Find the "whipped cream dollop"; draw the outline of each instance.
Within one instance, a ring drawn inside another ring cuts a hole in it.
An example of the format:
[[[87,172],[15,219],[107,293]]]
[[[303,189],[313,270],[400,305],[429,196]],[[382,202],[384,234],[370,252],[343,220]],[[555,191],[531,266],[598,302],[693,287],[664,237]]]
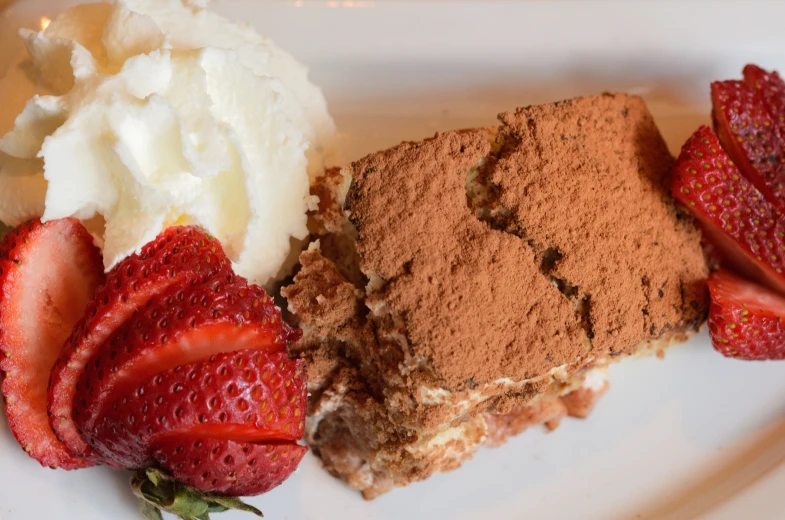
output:
[[[334,126],[320,90],[308,80],[306,67],[249,26],[235,24],[206,9],[205,2],[174,0],[118,0],[112,4],[103,3],[75,6],[51,22],[44,32],[21,30],[27,51],[0,83],[0,220],[11,227],[35,216],[47,220],[73,216],[82,220],[101,245],[107,270],[154,238],[168,225],[199,224],[217,237],[232,260],[237,273],[263,285],[278,278],[295,242],[307,237],[306,212],[314,203],[309,193],[309,184],[324,173],[325,162],[331,160]]]

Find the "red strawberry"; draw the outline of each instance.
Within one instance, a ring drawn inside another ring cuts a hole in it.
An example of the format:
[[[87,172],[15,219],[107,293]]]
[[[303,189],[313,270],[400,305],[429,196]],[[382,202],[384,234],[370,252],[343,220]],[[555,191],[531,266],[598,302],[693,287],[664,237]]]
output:
[[[710,276],[708,284],[711,295],[711,303],[708,323],[711,338],[715,349],[727,357],[749,360],[785,359],[785,298],[765,288],[742,279],[726,271],[717,271]]]
[[[785,209],[785,171],[782,161],[785,156],[782,143],[767,105],[763,98],[755,88],[742,81],[714,82],[711,87],[712,95],[714,125],[720,140],[728,154],[746,176],[770,202],[780,209]]]
[[[149,448],[163,438],[216,438],[262,442],[269,441],[292,442],[303,436],[306,390],[301,361],[290,360],[286,351],[268,352],[243,350],[213,356],[207,360],[182,365],[147,378],[133,390],[115,398],[100,415],[100,421],[91,431],[85,432],[86,441],[107,459],[122,467],[136,468],[151,464],[153,453]]]
[[[709,239],[719,250],[723,259],[728,260],[738,270],[785,294],[785,225],[781,215],[741,173],[722,148],[716,136],[708,127],[704,126],[696,131],[684,145],[674,169],[673,182],[673,195],[688,208],[698,221]]]
[[[135,254],[123,261],[108,274],[106,284],[97,291],[94,299],[86,310],[84,317],[76,327],[62,351],[52,372],[48,398],[50,422],[59,439],[68,447],[71,452],[84,457],[90,457],[90,450],[79,434],[73,422],[72,411],[77,384],[86,364],[117,328],[127,321],[134,312],[145,306],[151,298],[173,286],[182,286],[194,280],[200,280],[218,271],[228,269],[230,265],[218,241],[206,235],[200,229],[192,227],[174,227],[166,230],[152,242],[145,246],[139,254]]]
[[[45,466],[73,469],[90,465],[85,461],[75,458],[54,435],[47,416],[47,385],[51,369],[75,323],[80,319],[97,286],[104,280],[101,252],[94,246],[92,237],[76,219],[62,219],[43,224],[37,220],[23,225],[6,235],[0,247],[0,349],[3,353],[0,368],[6,375],[1,387],[6,403],[6,412],[12,432],[25,451]]]
[[[2,389],[8,400],[9,421],[21,444],[44,464],[73,468],[101,462],[120,467],[142,468],[133,481],[134,492],[145,502],[144,510],[159,518],[161,509],[186,517],[206,518],[208,512],[235,508],[258,513],[256,509],[223,495],[259,493],[278,485],[294,470],[307,448],[295,444],[302,436],[307,389],[301,362],[289,359],[285,343],[299,339],[300,332],[283,323],[280,311],[262,289],[235,275],[218,243],[195,228],[171,228],[111,272],[104,285],[100,255],[86,230],[75,220],[68,219],[45,225],[35,223],[9,235],[0,246],[0,346],[6,357],[0,365],[8,374]],[[179,482],[163,471],[147,465],[167,469]],[[49,392],[44,389],[51,369]]]
[[[743,72],[745,83],[757,91],[765,104],[772,119],[774,125],[778,132],[780,139],[785,133],[785,84],[778,73],[774,71],[770,73],[755,65],[750,64],[744,67]]]
[[[221,439],[192,439],[171,437],[160,442],[156,447],[154,455],[161,465],[167,468],[175,479],[196,489],[208,489],[229,496],[248,496],[265,492],[279,485],[294,471],[306,452],[307,447],[291,443],[260,444]]]
[[[295,332],[282,319],[279,311],[260,287],[248,284],[243,278],[224,272],[220,272],[200,283],[172,287],[165,293],[154,298],[141,310],[136,312],[92,357],[77,385],[73,416],[81,432],[90,435],[98,419],[106,412],[105,406],[113,400],[138,389],[141,382],[166,370],[205,359],[215,354],[246,349],[273,352],[285,352],[287,342],[296,339]]]

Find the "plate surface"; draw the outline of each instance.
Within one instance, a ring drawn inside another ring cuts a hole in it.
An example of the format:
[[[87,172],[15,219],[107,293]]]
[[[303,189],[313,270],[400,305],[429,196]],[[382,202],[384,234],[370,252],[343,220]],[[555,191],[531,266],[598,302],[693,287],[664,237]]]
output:
[[[406,139],[418,139],[446,129],[493,124],[496,113],[519,106],[608,90],[621,90],[644,95],[673,152],[700,123],[708,122],[708,85],[711,79],[737,77],[746,61],[785,71],[785,2],[721,2],[525,1],[290,1],[223,0],[214,7],[233,19],[249,21],[311,66],[313,80],[322,85],[342,135],[347,161]],[[367,502],[322,471],[316,459],[308,455],[297,474],[272,493],[250,500],[273,519],[518,519],[735,519],[782,520],[785,514],[785,363],[745,363],[726,360],[712,351],[705,333],[689,343],[670,351],[664,361],[653,359],[626,362],[610,370],[612,388],[587,421],[565,420],[553,434],[534,429],[496,449],[482,449],[463,468]],[[0,519],[7,520],[47,519],[52,520],[139,520],[124,473],[99,468],[69,473],[42,469],[21,451],[3,422],[0,429]],[[32,27],[75,2],[67,0],[21,0],[0,13],[0,75],[19,51],[16,27]],[[240,519],[244,515],[226,514],[215,518]]]

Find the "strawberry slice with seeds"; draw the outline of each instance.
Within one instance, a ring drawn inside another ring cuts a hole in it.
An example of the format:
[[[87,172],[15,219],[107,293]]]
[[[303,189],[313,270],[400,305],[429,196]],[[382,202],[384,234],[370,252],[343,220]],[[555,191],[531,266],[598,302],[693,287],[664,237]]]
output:
[[[74,325],[81,317],[96,288],[104,279],[101,255],[90,235],[77,219],[61,219],[43,224],[38,220],[22,225],[6,235],[0,247],[0,349],[3,353],[0,368],[5,375],[2,385],[7,417],[12,432],[25,451],[43,465],[54,468],[74,469],[91,465],[87,461],[74,457],[56,437],[49,424],[46,391],[51,369]]]
[[[769,202],[762,195],[742,173],[723,150],[717,137],[708,127],[702,126],[685,143],[674,169],[672,190],[675,198],[685,205],[701,226],[706,236],[721,253],[722,258],[728,261],[737,270],[785,294],[785,224],[779,211]]]
[[[240,350],[253,350],[269,352],[286,352],[286,343],[298,339],[299,330],[294,330],[282,320],[280,312],[260,287],[248,284],[246,280],[229,272],[218,272],[201,283],[172,287],[165,293],[154,298],[142,309],[138,311],[102,345],[90,361],[78,383],[74,401],[73,417],[80,431],[89,436],[105,412],[106,404],[137,389],[140,382],[178,366],[203,360],[215,354]]]
[[[66,445],[71,452],[85,458],[90,456],[90,449],[79,434],[72,417],[73,404],[78,382],[87,363],[117,328],[127,321],[137,310],[143,307],[155,296],[174,286],[185,285],[197,280],[202,280],[216,272],[230,269],[230,263],[217,240],[206,235],[201,229],[194,227],[172,227],[163,232],[152,242],[143,247],[140,253],[132,255],[116,266],[107,276],[106,284],[98,289],[93,300],[86,309],[84,318],[78,323],[63,349],[52,371],[48,397],[50,422],[59,439]]]
[[[780,137],[768,107],[758,90],[743,81],[723,81],[712,83],[711,88],[714,126],[718,136],[728,154],[744,174],[767,199],[771,203],[781,210],[785,209],[785,169],[782,162],[785,155]]]
[[[710,335],[715,349],[727,357],[748,360],[780,360],[785,358],[785,298],[761,286],[740,278],[727,271],[716,271],[710,277],[708,283],[711,296],[711,302],[708,322]]]
[[[744,67],[743,72],[744,79],[746,84],[758,92],[767,109],[780,138],[785,134],[785,83],[776,71],[768,72],[761,68],[753,64],[749,64]]]
[[[83,432],[88,443],[107,460],[124,468],[139,468],[154,462],[150,446],[169,437],[216,438],[261,442],[269,441],[292,442],[301,437],[303,432],[307,390],[302,362],[290,359],[286,351],[271,352],[242,350],[235,352],[219,354],[206,360],[177,366],[138,383],[135,389],[114,398],[101,413],[98,423],[91,431]]]

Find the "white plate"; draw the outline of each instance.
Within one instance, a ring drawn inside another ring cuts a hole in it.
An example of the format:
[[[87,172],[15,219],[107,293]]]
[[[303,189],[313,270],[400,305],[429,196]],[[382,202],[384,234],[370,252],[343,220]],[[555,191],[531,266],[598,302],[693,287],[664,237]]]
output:
[[[710,79],[736,77],[746,61],[785,71],[785,2],[626,2],[618,1],[480,2],[258,1],[226,0],[216,6],[231,18],[250,21],[311,66],[314,80],[322,85],[343,136],[347,160],[406,139],[424,138],[437,130],[491,124],[497,112],[518,106],[617,88],[645,96],[674,152],[697,125],[708,121]],[[318,461],[309,455],[296,475],[272,493],[250,500],[274,519],[517,519],[735,519],[782,520],[785,513],[785,363],[736,363],[715,354],[704,335],[670,352],[665,360],[629,361],[611,370],[612,389],[587,421],[566,420],[554,434],[535,429],[496,449],[483,449],[461,469],[367,502],[319,469]],[[7,520],[47,519],[52,520],[139,520],[124,473],[99,468],[69,473],[42,469],[19,449],[5,425],[0,425],[0,519]],[[50,15],[75,2],[22,0],[0,14],[0,72],[18,50],[14,28],[36,25],[41,16]],[[227,520],[245,517],[226,513]]]

